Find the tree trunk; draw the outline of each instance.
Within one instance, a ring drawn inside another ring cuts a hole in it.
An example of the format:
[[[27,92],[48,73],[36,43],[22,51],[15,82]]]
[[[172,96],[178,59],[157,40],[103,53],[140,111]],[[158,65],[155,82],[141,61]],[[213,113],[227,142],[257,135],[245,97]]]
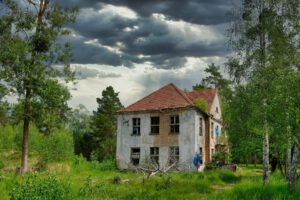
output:
[[[289,179],[289,175],[291,164],[291,159],[292,161],[291,155],[292,151],[291,153],[292,148],[291,129],[289,125],[287,128],[288,139],[287,144],[287,145],[285,165],[285,173],[286,179]]]
[[[24,106],[24,110],[23,127],[23,135],[22,148],[21,167],[21,174],[23,174],[27,172],[28,168],[28,162],[29,140],[29,133],[30,115],[30,90],[27,90],[26,93]]]
[[[269,136],[268,129],[267,125],[265,125],[265,129],[263,145],[263,185],[267,185],[269,182]]]
[[[289,191],[295,191],[296,187],[297,173],[297,166],[298,154],[299,150],[297,144],[294,143],[292,148],[291,150],[292,154],[291,159],[291,165],[289,170],[288,181],[288,187]]]

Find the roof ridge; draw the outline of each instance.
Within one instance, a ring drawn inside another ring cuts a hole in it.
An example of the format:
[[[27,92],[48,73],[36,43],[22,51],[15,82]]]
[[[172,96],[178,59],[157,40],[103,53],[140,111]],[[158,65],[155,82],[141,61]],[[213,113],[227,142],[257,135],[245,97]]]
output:
[[[175,84],[171,83],[170,83],[181,96],[186,100],[189,104],[194,105],[194,104],[188,96],[187,96],[185,92],[178,88]]]

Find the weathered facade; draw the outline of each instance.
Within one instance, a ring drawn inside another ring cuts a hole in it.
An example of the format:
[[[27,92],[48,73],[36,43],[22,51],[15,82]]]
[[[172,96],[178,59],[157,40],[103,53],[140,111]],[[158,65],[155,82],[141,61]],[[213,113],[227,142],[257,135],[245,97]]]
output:
[[[217,91],[213,89],[205,90],[201,91],[185,92],[179,89],[173,84],[169,84],[135,103],[119,111],[118,116],[117,145],[117,164],[119,169],[127,169],[134,165],[139,165],[148,159],[157,163],[161,166],[166,166],[175,161],[179,163],[179,169],[186,170],[194,170],[193,161],[196,152],[201,154],[204,164],[211,160],[212,156],[215,152],[215,145],[220,142],[221,130],[222,130],[221,109]],[[206,112],[194,105],[193,101],[198,98],[204,99],[208,104],[209,108]]]

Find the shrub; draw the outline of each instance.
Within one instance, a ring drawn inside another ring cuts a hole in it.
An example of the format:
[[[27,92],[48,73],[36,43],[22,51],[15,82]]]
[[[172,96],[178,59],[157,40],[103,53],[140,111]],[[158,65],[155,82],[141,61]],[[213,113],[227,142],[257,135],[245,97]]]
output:
[[[46,162],[58,162],[60,161],[71,160],[74,154],[74,150],[73,139],[71,134],[65,130],[61,130],[49,135],[45,135],[41,144],[40,149],[40,155],[42,160]]]
[[[62,182],[54,176],[49,176],[43,177],[36,174],[27,177],[19,182],[17,182],[14,184],[10,193],[10,199],[13,200],[36,200],[40,199],[45,200],[59,200],[63,199],[65,200],[69,200],[73,199],[70,191],[70,187],[69,184],[66,184]]]
[[[0,127],[0,150],[13,150],[17,148],[15,141],[16,136],[16,132],[12,126],[8,125],[6,126]]]
[[[208,112],[208,105],[207,101],[206,101],[202,98],[198,97],[200,98],[195,99],[194,102],[194,103],[196,106],[197,107],[201,110],[205,112]]]

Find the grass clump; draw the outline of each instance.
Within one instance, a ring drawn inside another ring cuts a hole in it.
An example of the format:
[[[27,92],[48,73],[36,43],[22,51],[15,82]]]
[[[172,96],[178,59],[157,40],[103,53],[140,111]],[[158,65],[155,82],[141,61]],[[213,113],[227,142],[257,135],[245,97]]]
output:
[[[38,199],[47,200],[58,200],[62,199],[67,200],[71,200],[73,199],[71,193],[70,187],[69,184],[63,182],[56,177],[54,176],[42,176],[35,174],[27,176],[20,180],[16,182],[12,187],[10,194],[10,200],[40,200]]]

